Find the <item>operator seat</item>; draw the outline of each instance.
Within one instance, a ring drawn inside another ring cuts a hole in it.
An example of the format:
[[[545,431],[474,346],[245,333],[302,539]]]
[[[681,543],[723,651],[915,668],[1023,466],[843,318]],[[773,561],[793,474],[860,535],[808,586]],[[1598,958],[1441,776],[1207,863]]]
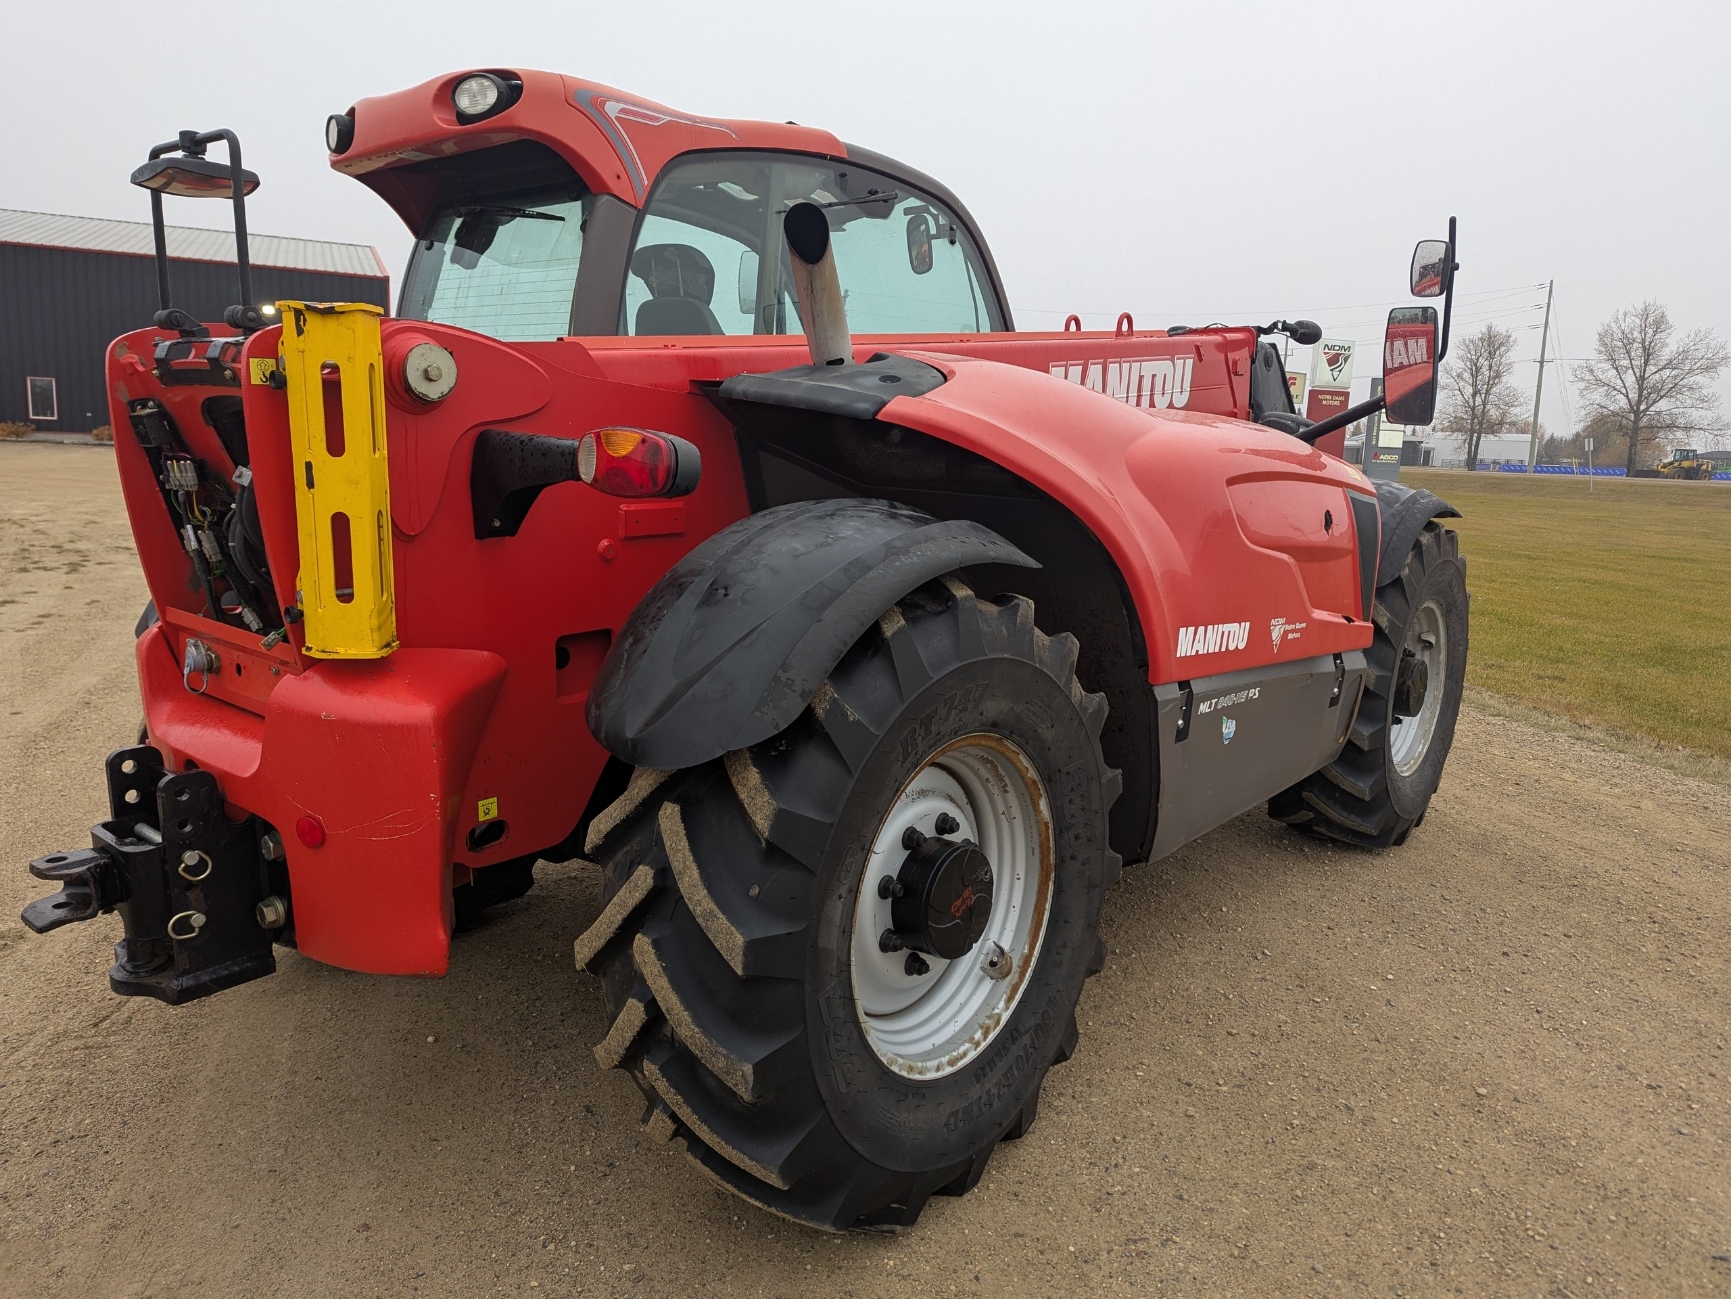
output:
[[[644,281],[652,296],[637,308],[634,333],[638,335],[718,335],[724,332],[710,305],[716,280],[713,265],[703,252],[688,244],[664,243],[640,247],[631,258],[630,271]]]

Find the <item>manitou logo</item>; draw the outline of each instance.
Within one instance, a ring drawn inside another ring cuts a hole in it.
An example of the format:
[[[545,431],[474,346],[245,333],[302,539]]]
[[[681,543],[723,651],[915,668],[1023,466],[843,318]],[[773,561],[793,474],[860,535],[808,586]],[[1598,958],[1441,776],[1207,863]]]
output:
[[[1245,621],[1236,623],[1181,627],[1178,631],[1176,655],[1180,657],[1241,650],[1247,645],[1250,624]]]
[[[1194,357],[1153,357],[1052,363],[1048,369],[1053,376],[1083,386],[1129,405],[1144,408],[1183,408],[1189,403]]]

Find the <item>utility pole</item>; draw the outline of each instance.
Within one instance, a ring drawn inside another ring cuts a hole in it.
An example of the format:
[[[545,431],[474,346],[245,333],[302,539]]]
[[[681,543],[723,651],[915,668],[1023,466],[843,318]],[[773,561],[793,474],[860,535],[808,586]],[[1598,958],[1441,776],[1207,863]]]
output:
[[[1540,403],[1548,337],[1548,328],[1554,279],[1547,284],[1547,296],[1542,333],[1533,411],[1530,432],[1528,467],[1529,474],[1534,471],[1538,459]]]

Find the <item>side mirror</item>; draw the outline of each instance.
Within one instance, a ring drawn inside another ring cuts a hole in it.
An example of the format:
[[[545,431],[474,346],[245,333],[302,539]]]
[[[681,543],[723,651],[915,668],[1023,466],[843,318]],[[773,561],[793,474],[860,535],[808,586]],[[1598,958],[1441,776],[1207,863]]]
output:
[[[1431,298],[1442,296],[1447,286],[1449,267],[1449,242],[1441,240],[1425,240],[1416,245],[1410,269],[1410,291],[1414,297]]]
[[[758,254],[750,249],[741,251],[738,265],[737,288],[737,303],[740,314],[750,317],[755,316],[759,262]]]
[[[929,217],[923,213],[914,213],[908,217],[906,227],[907,250],[910,267],[915,275],[923,275],[930,272],[933,266],[933,230]]]
[[[1391,309],[1386,327],[1383,360],[1383,373],[1386,416],[1391,424],[1428,426],[1434,418],[1437,390],[1437,361],[1438,313],[1434,307],[1424,306]]]
[[[167,194],[184,197],[206,197],[230,199],[233,192],[233,174],[227,165],[196,157],[166,157],[155,159],[137,168],[130,177],[131,184]],[[251,195],[260,184],[257,174],[241,169],[242,194]]]

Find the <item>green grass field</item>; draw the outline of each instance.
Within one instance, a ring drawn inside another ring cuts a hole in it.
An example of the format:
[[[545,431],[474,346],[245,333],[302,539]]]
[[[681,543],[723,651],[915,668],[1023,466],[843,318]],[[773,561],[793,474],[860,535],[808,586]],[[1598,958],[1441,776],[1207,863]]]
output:
[[[1731,758],[1731,484],[1599,479],[1590,495],[1583,480],[1406,469],[1401,481],[1435,491],[1466,517],[1448,522],[1459,529],[1472,601],[1468,683],[1532,708],[1725,759]]]

